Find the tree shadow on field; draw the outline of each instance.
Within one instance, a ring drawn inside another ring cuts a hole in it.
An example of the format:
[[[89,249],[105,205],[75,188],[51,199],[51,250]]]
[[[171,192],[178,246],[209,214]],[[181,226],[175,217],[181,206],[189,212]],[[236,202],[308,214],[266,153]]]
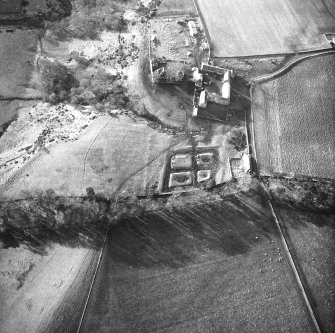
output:
[[[104,202],[91,201],[86,198],[73,199],[61,198],[41,197],[34,199],[3,203],[0,210],[0,221],[2,222],[0,234],[0,240],[3,244],[3,248],[18,247],[23,244],[30,248],[34,253],[46,254],[46,249],[52,242],[71,247],[75,247],[100,248],[109,223],[108,208],[108,203]]]
[[[234,256],[248,253],[253,247],[262,242],[269,241],[274,237],[278,237],[278,233],[266,200],[260,194],[254,193],[250,195],[234,195],[223,200],[210,203],[194,205],[186,205],[182,207],[166,209],[123,220],[119,224],[112,227],[109,234],[110,256],[117,262],[136,267],[161,267],[180,268],[193,261],[202,254],[210,252],[220,252],[227,256]]]
[[[329,227],[335,230],[335,211],[325,212],[312,210],[301,207],[294,206],[290,204],[287,203],[283,204],[276,204],[276,212],[279,218],[283,220],[291,228],[297,230],[310,227],[312,225],[319,228],[325,227]]]

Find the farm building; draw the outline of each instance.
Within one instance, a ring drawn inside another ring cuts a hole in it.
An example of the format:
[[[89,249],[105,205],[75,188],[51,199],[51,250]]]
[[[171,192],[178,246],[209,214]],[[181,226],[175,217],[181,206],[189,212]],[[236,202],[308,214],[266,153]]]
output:
[[[334,47],[335,45],[335,33],[325,33],[324,35],[325,37],[332,47]]]
[[[20,13],[22,5],[22,0],[0,0],[0,14],[15,14]]]
[[[199,72],[198,68],[195,68],[193,72],[193,76],[191,80],[194,82],[197,87],[202,87],[203,81],[203,74]]]
[[[215,74],[222,75],[222,76],[228,71],[234,72],[231,70],[220,67],[215,66],[202,62],[201,67],[201,71],[206,72],[204,73]],[[233,78],[234,74],[232,73],[231,73]]]
[[[223,105],[228,105],[230,101],[230,99],[221,98],[223,97],[221,95],[216,93],[208,92],[207,97],[208,102],[210,102]]]
[[[194,21],[188,21],[188,25],[191,37],[196,37],[198,33],[198,30],[196,25]]]
[[[199,98],[198,106],[202,108],[206,108],[207,104],[207,98],[208,92],[206,90],[202,90],[204,91],[201,91]]]
[[[191,79],[191,81],[195,82],[196,88],[194,94],[193,105],[194,107],[192,116],[195,117],[198,115],[199,108],[206,109],[208,102],[217,104],[222,105],[230,105],[231,87],[231,78],[233,74],[232,70],[210,65],[202,62],[201,69],[202,73],[196,68],[194,69],[193,76]],[[208,78],[204,81],[208,81],[206,87],[207,88],[203,87],[204,73],[208,74],[212,74],[219,75],[219,80],[215,79],[213,80],[215,84],[211,83]]]
[[[224,99],[229,103],[230,99],[231,88],[230,75],[230,71],[226,71],[223,78],[223,82],[221,90],[221,97]]]

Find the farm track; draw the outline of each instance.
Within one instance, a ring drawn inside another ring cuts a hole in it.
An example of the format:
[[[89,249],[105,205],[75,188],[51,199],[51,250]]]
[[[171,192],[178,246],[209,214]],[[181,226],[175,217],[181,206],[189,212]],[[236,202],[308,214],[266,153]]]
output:
[[[180,141],[168,147],[159,153],[159,154],[149,161],[144,165],[139,168],[134,172],[127,177],[118,187],[115,192],[115,194],[116,194],[121,191],[121,189],[125,186],[127,182],[153,163],[161,156],[166,153],[170,151],[176,146],[180,143]]]
[[[96,135],[90,144],[85,154],[84,160],[83,169],[82,183],[84,183],[84,181],[86,173],[86,169],[87,157],[92,147],[100,135],[107,125],[111,122],[112,118],[110,118],[101,128],[97,133]]]
[[[270,209],[272,213],[278,229],[281,239],[283,245],[287,255],[294,276],[296,280],[300,290],[308,311],[314,325],[315,329],[317,333],[322,333],[319,322],[316,316],[316,310],[312,305],[311,298],[311,294],[303,276],[303,274],[296,263],[297,263],[297,259],[293,252],[293,246],[290,240],[283,224],[277,217],[277,215],[270,200],[268,202]]]
[[[199,6],[197,0],[193,0],[194,5],[196,9],[197,13],[200,18],[202,25],[202,26],[204,30],[208,45],[209,45],[209,52],[208,59],[212,58],[211,57],[211,52],[213,48],[213,44],[210,37],[209,31],[204,18],[202,14]]]
[[[293,59],[291,60],[279,69],[271,73],[259,76],[249,79],[250,84],[264,82],[274,79],[283,75],[288,72],[291,68],[303,61],[312,58],[316,57],[330,54],[335,53],[335,49],[330,49],[332,50],[322,50],[311,53],[307,55],[302,56],[297,59]]]
[[[249,59],[251,60],[260,58],[262,59],[272,57],[281,57],[297,55],[303,55],[316,53],[328,51],[333,50],[330,48],[318,48],[320,49],[313,50],[301,51],[295,52],[295,51],[284,53],[277,53],[261,54],[253,55],[233,56],[235,55],[229,56],[212,56],[213,59],[219,59],[217,60],[224,59],[239,59],[237,60]]]
[[[91,282],[89,286],[88,294],[87,294],[84,306],[83,307],[82,313],[80,317],[79,323],[76,332],[79,333],[81,328],[82,324],[87,308],[91,293],[92,293],[93,286],[96,279],[97,274],[102,258],[102,256],[105,250],[106,246],[107,238],[110,230],[111,224],[110,222],[109,224],[106,233],[104,237],[103,243],[100,251],[98,257],[95,267]]]

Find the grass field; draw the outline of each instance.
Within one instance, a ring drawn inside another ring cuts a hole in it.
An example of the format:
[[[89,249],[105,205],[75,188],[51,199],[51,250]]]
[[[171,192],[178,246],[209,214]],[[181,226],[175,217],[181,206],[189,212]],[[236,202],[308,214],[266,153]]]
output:
[[[315,0],[311,1],[297,0],[269,0],[265,1],[261,0],[248,1],[240,0],[231,1],[225,0],[196,0],[204,18],[212,44],[212,56],[222,57],[269,54],[287,53],[331,47],[322,35],[322,31],[335,31],[335,3],[331,0]]]
[[[318,177],[329,178],[335,178],[335,115],[334,111],[335,69],[335,55],[326,55],[306,60],[294,67],[291,71],[275,80],[263,83],[253,88],[253,100],[252,105],[254,117],[255,139],[257,158],[261,174],[272,174],[273,172],[286,173],[292,172],[296,174]]]
[[[39,95],[41,94],[30,88],[30,83],[34,67],[34,62],[37,52],[38,34],[36,30],[17,30],[13,32],[8,32],[2,31],[0,34],[0,84],[0,96],[7,97],[26,97]]]
[[[272,216],[262,198],[256,195],[236,196],[223,200],[208,202],[200,205],[188,204],[183,207],[166,209],[121,221],[118,225],[112,228],[86,313],[81,332],[212,332],[313,332],[295,283],[287,260],[277,261],[284,253]]]
[[[62,246],[53,242],[43,255],[33,253],[33,249],[23,246],[13,248],[3,249],[0,242],[0,292],[2,301],[0,307],[1,333],[24,332],[74,332],[78,324],[85,299],[98,257],[98,251],[87,248]]]
[[[157,16],[161,16],[180,15],[188,15],[193,16],[197,15],[196,9],[194,5],[193,0],[182,0],[184,1],[176,0],[162,0],[162,1],[157,11]]]
[[[128,191],[145,193],[149,186],[156,183],[159,179],[160,172],[164,162],[164,155],[162,151],[169,147],[173,139],[172,135],[167,135],[149,127],[146,122],[140,119],[135,123],[128,117],[122,116],[115,118],[104,116],[94,120],[76,141],[61,142],[43,149],[18,170],[14,174],[6,183],[2,182],[2,194],[11,197],[21,197],[38,190],[54,189],[59,195],[68,195],[73,194],[82,195],[88,186],[92,186],[96,191],[111,194],[121,186],[127,185],[128,177],[133,177]],[[161,157],[146,168],[146,164],[158,156]],[[9,138],[5,135],[2,139]],[[30,144],[26,140],[26,145]]]
[[[324,332],[331,333],[335,331],[335,288],[334,284],[335,278],[335,261],[334,257],[335,249],[335,215],[324,214],[302,211],[292,208],[276,207],[276,213],[286,227],[286,231],[293,245],[294,252],[298,262],[300,270],[311,294],[314,306]]]

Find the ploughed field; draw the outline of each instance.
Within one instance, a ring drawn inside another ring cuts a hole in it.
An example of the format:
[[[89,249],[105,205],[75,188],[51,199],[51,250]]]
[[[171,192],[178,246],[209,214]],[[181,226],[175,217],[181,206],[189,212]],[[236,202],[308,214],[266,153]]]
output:
[[[316,177],[329,178],[335,177],[335,86],[335,55],[325,55],[306,60],[295,66],[291,71],[275,80],[256,85],[252,90],[252,104],[254,119],[256,154],[260,173],[265,175],[275,173],[291,173]]]
[[[293,245],[293,249],[300,271],[310,293],[312,303],[324,332],[329,333],[335,332],[335,288],[334,284],[335,278],[335,261],[334,257],[335,249],[335,215],[323,214],[282,207],[276,207],[276,211],[277,215],[281,220],[285,227],[287,235]]]
[[[188,204],[182,207],[167,208],[124,220],[111,228],[105,250],[80,332],[227,332],[276,332],[281,331],[304,332],[314,332],[294,279],[274,222],[265,200],[253,193],[250,195],[238,195],[200,204]]]
[[[212,56],[222,57],[288,53],[299,51],[304,51],[331,47],[322,34],[324,32],[333,32],[335,27],[335,3],[331,0],[314,0],[310,1],[300,0],[255,0],[251,1],[239,0],[230,1],[226,0],[196,0],[207,27],[212,46]]]

